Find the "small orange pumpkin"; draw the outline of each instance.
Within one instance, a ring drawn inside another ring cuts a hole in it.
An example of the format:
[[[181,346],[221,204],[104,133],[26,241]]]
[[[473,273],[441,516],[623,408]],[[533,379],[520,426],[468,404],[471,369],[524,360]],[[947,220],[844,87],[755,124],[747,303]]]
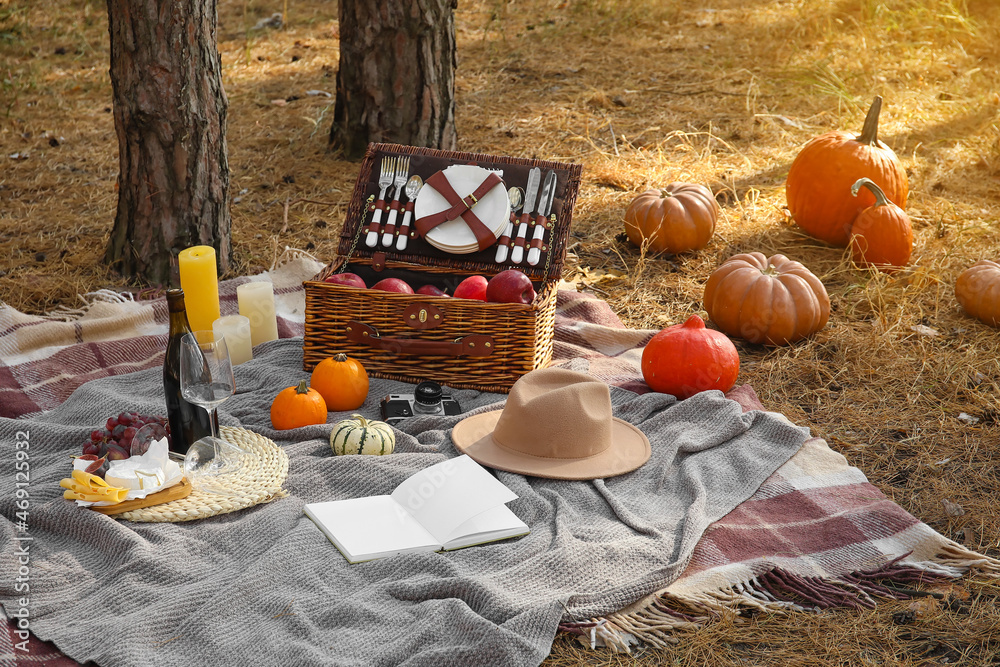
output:
[[[956,282],[955,287],[956,298],[967,313],[986,324],[996,327],[1000,327],[1000,263],[985,259],[978,261],[961,273]]]
[[[786,194],[787,206],[795,222],[813,237],[842,248],[848,244],[850,227],[860,211],[874,204],[874,196],[866,192],[855,200],[846,196],[854,181],[862,177],[869,177],[882,188],[887,198],[901,207],[905,207],[908,193],[908,180],[904,169],[895,153],[877,137],[882,98],[876,96],[867,114],[862,132],[859,136],[841,130],[829,132],[814,138],[805,145],[791,165],[786,182]]]
[[[301,380],[297,386],[285,388],[277,394],[271,405],[270,414],[273,427],[279,430],[286,430],[309,425],[322,424],[326,422],[327,412],[325,401],[318,391],[307,386],[307,381]]]
[[[861,178],[852,185],[852,194],[857,197],[860,187],[866,187],[876,198],[875,204],[859,213],[851,228],[850,237],[850,245],[854,262],[862,266],[873,266],[882,272],[891,274],[908,263],[912,252],[913,236],[911,223],[907,213],[887,199],[882,189],[869,178]]]
[[[313,369],[310,385],[324,397],[328,411],[344,411],[358,409],[364,402],[369,392],[369,378],[363,365],[357,360],[349,357],[342,352],[321,362]]]
[[[830,302],[827,292],[821,281],[800,263],[778,254],[768,258],[760,252],[735,255],[724,262],[709,277],[704,290],[704,306],[710,317],[722,332],[755,343],[782,345],[795,342],[820,330],[825,326],[829,318]]]
[[[732,341],[722,333],[706,328],[703,320],[697,315],[692,315],[682,324],[669,327],[656,334],[644,348],[641,363],[642,374],[648,386],[655,391],[673,395],[679,399],[684,399],[702,391],[712,390],[729,391],[738,377],[740,364],[739,355]]]
[[[649,190],[637,196],[626,210],[624,221],[626,233],[631,242],[641,248],[646,241],[654,251],[675,254],[699,249],[707,245],[713,234],[719,213],[719,207],[711,191],[704,185],[678,182],[668,184],[662,189]]]

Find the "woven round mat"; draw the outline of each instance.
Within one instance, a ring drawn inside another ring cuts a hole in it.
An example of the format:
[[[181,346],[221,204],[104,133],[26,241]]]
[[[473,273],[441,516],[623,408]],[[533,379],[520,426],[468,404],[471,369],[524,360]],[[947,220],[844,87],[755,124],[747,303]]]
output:
[[[136,522],[183,522],[232,512],[283,497],[288,494],[281,488],[288,475],[288,458],[286,453],[270,439],[245,429],[222,426],[219,433],[222,437],[243,447],[248,453],[245,469],[225,485],[236,495],[229,496],[193,490],[187,497],[162,504],[121,513],[113,517]]]

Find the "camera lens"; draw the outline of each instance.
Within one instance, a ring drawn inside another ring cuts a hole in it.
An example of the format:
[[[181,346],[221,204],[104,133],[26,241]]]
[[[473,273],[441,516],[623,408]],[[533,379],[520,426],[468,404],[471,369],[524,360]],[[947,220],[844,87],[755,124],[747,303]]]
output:
[[[414,411],[426,414],[436,414],[442,411],[441,403],[442,395],[442,389],[440,384],[432,381],[423,381],[416,386],[414,394]]]

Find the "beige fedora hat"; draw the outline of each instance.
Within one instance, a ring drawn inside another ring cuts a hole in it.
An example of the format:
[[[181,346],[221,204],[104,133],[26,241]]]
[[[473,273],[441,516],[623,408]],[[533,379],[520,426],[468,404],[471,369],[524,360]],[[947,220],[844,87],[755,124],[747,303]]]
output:
[[[609,389],[606,384],[585,374],[559,368],[547,368],[529,372],[516,381],[503,409],[471,416],[459,422],[452,430],[452,440],[458,450],[481,464],[501,470],[547,478],[578,480],[609,477],[632,471],[646,462],[651,454],[650,442],[638,428],[613,416]]]

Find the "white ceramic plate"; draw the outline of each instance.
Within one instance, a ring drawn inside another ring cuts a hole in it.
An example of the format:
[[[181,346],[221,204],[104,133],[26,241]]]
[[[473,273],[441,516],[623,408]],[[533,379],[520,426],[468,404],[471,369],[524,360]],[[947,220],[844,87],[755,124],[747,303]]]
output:
[[[425,238],[434,247],[452,254],[468,254],[478,251],[479,247],[475,236],[462,217],[441,224],[429,232]],[[498,239],[502,235],[510,214],[510,203],[505,188],[499,183],[473,206],[474,213]],[[444,175],[459,196],[465,196],[475,191],[489,175],[490,171],[476,165],[453,165],[443,170]],[[452,208],[447,200],[430,186],[425,185],[420,191],[414,205],[414,219],[424,217]]]

